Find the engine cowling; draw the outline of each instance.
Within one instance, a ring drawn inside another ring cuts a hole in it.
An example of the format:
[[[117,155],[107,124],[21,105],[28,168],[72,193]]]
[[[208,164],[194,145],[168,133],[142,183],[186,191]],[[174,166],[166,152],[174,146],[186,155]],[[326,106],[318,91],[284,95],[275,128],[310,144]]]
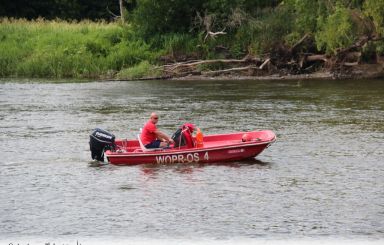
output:
[[[104,152],[107,150],[114,150],[115,148],[115,135],[112,134],[102,129],[98,128],[96,128],[90,135],[90,140],[89,142],[91,154],[92,159],[95,159],[99,161],[104,161]]]

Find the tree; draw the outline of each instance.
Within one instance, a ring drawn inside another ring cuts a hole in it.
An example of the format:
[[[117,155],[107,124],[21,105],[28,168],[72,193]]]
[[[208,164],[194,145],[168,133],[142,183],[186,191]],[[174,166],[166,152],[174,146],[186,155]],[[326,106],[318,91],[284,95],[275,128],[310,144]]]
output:
[[[124,11],[123,0],[119,0],[119,4],[120,14],[121,22],[124,23],[125,16],[124,15]]]

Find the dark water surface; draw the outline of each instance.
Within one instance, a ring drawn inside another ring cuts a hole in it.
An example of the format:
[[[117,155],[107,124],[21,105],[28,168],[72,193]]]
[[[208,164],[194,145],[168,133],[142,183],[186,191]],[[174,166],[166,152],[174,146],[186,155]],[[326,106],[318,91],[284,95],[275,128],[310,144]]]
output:
[[[198,237],[212,239],[254,238],[271,239],[311,238],[384,239],[384,81],[169,81],[62,83],[31,83],[3,80],[0,85],[0,238],[46,237],[75,238],[118,238],[191,239]],[[276,132],[279,140],[253,161],[205,165],[150,165],[127,167],[90,165],[88,135],[94,127],[101,127],[121,138],[134,138],[152,111],[160,113],[159,127],[169,134],[186,121],[196,123],[207,134],[259,129],[270,129]]]

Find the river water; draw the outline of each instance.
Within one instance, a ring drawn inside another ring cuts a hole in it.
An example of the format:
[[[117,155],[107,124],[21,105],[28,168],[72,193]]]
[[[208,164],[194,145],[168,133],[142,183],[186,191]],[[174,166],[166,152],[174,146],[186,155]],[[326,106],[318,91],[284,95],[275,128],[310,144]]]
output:
[[[384,80],[348,81],[156,81],[118,82],[50,82],[1,80],[0,88],[0,240],[12,242],[30,237],[72,239],[179,239],[187,241],[195,239],[227,240],[232,239],[384,239]],[[201,128],[204,134],[210,134],[259,129],[272,129],[277,135],[278,141],[252,161],[201,165],[197,164],[150,165],[124,167],[94,164],[90,158],[88,138],[93,128],[100,127],[115,134],[118,138],[134,138],[153,110],[160,115],[159,128],[170,135],[183,122],[192,122]]]

